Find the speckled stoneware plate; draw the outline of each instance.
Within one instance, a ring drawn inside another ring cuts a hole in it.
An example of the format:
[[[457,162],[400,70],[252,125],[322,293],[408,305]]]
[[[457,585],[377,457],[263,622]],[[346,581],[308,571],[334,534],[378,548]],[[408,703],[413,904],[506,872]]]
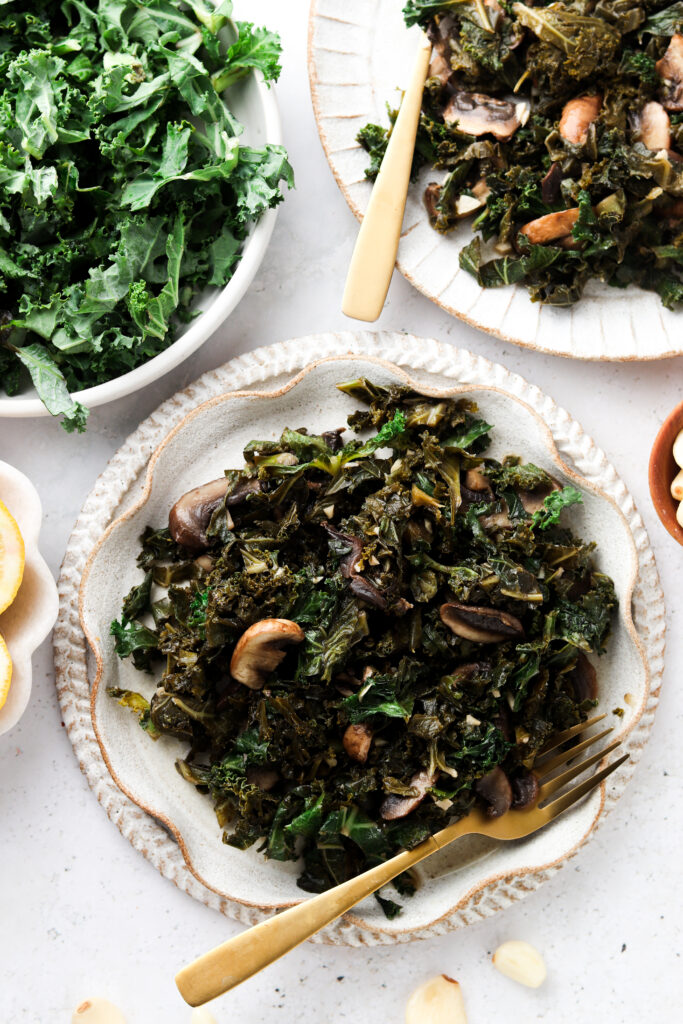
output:
[[[619,290],[591,281],[581,302],[567,310],[532,303],[523,286],[484,290],[458,263],[459,250],[473,237],[467,220],[449,236],[441,236],[430,227],[421,198],[429,181],[441,181],[446,173],[426,167],[410,187],[397,263],[400,272],[419,290],[447,312],[502,339],[537,350],[575,358],[599,360],[641,360],[661,358],[683,353],[682,315],[664,309],[657,295],[635,288]],[[352,211],[360,220],[366,209],[372,187],[365,177],[368,157],[355,140],[359,129],[369,121],[387,125],[386,102],[397,106],[417,52],[420,30],[416,26],[406,30],[399,0],[311,0],[309,30],[309,68],[312,98],[321,140],[336,179]]]
[[[361,373],[380,381],[409,380],[426,393],[474,396],[487,419],[496,425],[493,454],[515,451],[551,470],[560,479],[577,483],[586,495],[578,514],[578,531],[599,541],[601,567],[615,578],[621,607],[609,653],[600,664],[601,708],[624,707],[625,716],[612,720],[632,757],[607,786],[548,829],[524,842],[499,846],[483,839],[465,841],[427,864],[422,888],[397,920],[387,922],[371,900],[328,930],[322,938],[337,943],[391,943],[452,929],[489,914],[535,888],[578,849],[622,791],[648,734],[659,688],[664,637],[664,607],[655,564],[644,528],[626,489],[601,452],[573,419],[533,386],[482,358],[436,342],[398,334],[346,334],[307,337],[254,351],[209,374],[161,406],[114,456],[88,499],[70,540],[60,583],[62,609],[55,637],[58,692],[70,737],[91,786],[120,830],[164,873],[197,898],[248,923],[303,898],[296,886],[297,865],[268,862],[253,849],[242,853],[223,845],[210,802],[180,778],[172,766],[183,745],[166,737],[153,744],[134,719],[104,693],[108,685],[133,686],[150,693],[154,684],[115,657],[108,626],[139,574],[135,564],[137,539],[145,524],[164,524],[170,507],[182,492],[219,475],[225,467],[241,464],[243,444],[254,437],[278,436],[285,424],[306,424],[317,430],[341,426],[356,404],[333,385]],[[89,653],[76,615],[79,584],[81,621],[93,649]]]
[[[42,518],[42,507],[37,491],[27,477],[8,463],[0,461],[0,498],[15,519],[23,537],[25,549],[25,562],[23,579],[15,600],[0,616],[0,633],[6,641],[13,664],[11,685],[6,702],[0,710],[0,735],[7,732],[19,721],[28,704],[32,686],[32,654],[47,636],[57,617],[58,607],[56,584],[49,569],[39,551],[38,544]]]

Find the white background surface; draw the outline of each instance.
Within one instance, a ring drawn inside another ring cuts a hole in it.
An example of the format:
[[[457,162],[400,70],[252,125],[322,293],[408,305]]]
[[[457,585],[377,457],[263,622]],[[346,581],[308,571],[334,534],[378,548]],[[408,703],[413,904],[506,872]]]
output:
[[[445,937],[392,948],[354,950],[307,945],[212,1006],[218,1024],[293,1024],[301,1020],[325,1024],[371,1020],[375,1024],[399,1024],[410,990],[433,973],[447,972],[463,985],[470,1024],[596,1024],[672,1023],[679,1020],[683,982],[681,913],[683,890],[680,855],[683,828],[681,752],[683,650],[681,580],[683,552],[667,535],[652,510],[647,489],[647,459],[658,425],[682,396],[683,358],[654,364],[594,365],[540,356],[491,339],[449,318],[397,277],[378,327],[410,331],[474,350],[529,378],[567,408],[607,452],[635,497],[654,545],[668,605],[668,657],[662,699],[650,741],[627,792],[594,840],[552,880],[520,904],[484,922]],[[129,1024],[189,1024],[190,1014],[174,988],[172,975],[186,961],[235,933],[239,926],[178,891],[120,836],[87,787],[62,726],[54,689],[50,646],[46,643],[34,659],[34,692],[22,722],[0,741],[0,1024],[66,1024],[79,1001],[98,994],[120,1005]],[[85,437],[69,436],[52,420],[0,421],[0,457],[25,472],[39,488],[45,509],[42,550],[56,574],[76,515],[106,461],[138,423],[164,399],[205,371],[255,346],[319,331],[349,328],[338,306],[357,226],[328,171],[315,130],[305,66],[306,0],[256,0],[237,5],[237,13],[280,30],[285,48],[284,71],[278,90],[285,132],[298,186],[283,206],[269,253],[251,290],[226,325],[191,359],[148,390],[93,412]],[[547,959],[549,980],[538,992],[521,989],[490,967],[490,953],[507,938],[523,938],[537,945]]]

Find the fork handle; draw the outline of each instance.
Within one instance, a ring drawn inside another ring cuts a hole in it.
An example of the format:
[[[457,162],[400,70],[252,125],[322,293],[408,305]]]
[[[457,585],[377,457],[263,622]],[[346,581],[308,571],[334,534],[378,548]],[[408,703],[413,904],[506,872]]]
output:
[[[222,944],[185,967],[176,976],[175,981],[182,997],[190,1006],[200,1006],[233,988],[270,964],[310,937],[401,873],[442,848],[446,844],[431,837],[411,850],[404,852],[350,880],[271,917]],[[440,835],[448,834],[448,842],[471,831],[470,822],[465,818],[451,826]]]
[[[342,304],[342,311],[347,316],[368,322],[377,320],[384,305],[396,259],[405,207],[424,87],[431,53],[431,44],[423,33],[411,78],[403,98],[357,239],[349,269]]]

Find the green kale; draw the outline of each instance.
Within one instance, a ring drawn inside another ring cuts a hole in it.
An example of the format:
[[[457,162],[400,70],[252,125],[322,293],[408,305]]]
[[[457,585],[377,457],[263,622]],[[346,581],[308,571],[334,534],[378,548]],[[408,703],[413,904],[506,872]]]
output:
[[[0,339],[0,387],[13,396],[32,383],[50,414],[61,417],[66,430],[84,431],[88,411],[70,395],[123,375],[163,351],[174,341],[179,327],[193,318],[195,299],[208,286],[222,288],[235,273],[248,232],[264,212],[282,200],[281,184],[293,185],[291,169],[282,146],[248,147],[239,140],[244,128],[232,114],[227,88],[255,69],[269,82],[279,77],[280,40],[267,30],[229,21],[233,7],[230,1],[187,0],[171,7],[163,0],[103,0],[93,5],[69,2],[65,10],[50,0],[12,3],[12,12],[0,20],[0,64],[3,82],[0,109],[0,223],[5,241],[0,241],[0,271],[6,314]],[[238,37],[226,49],[223,40],[226,34]]]
[[[532,517],[533,526],[545,530],[559,522],[562,510],[571,505],[584,502],[581,493],[572,486],[567,486],[558,491],[553,491],[545,497],[542,510],[535,512]]]
[[[480,778],[497,767],[512,779],[533,761],[554,732],[584,721],[589,706],[572,682],[578,652],[600,654],[606,646],[616,603],[614,584],[599,569],[593,546],[571,534],[571,506],[581,499],[574,487],[555,490],[547,470],[511,454],[499,461],[485,455],[493,427],[467,397],[428,397],[403,384],[381,385],[361,377],[338,386],[363,408],[351,412],[347,425],[362,436],[349,440],[338,427],[322,432],[285,428],[277,439],[251,441],[244,449],[246,467],[225,472],[231,492],[230,529],[208,529],[202,565],[164,529],[147,528],[141,540],[140,580],[123,599],[122,618],[111,625],[118,655],[155,674],[151,702],[131,691],[110,690],[152,735],[176,736],[188,751],[175,765],[182,778],[212,801],[225,843],[242,850],[257,843],[267,858],[282,862],[301,859],[297,885],[308,892],[322,892],[406,848],[412,848],[472,808]],[[519,620],[523,634],[485,643],[470,640],[451,629],[442,607],[455,601],[475,609],[500,609]],[[238,642],[252,625],[272,618],[291,622],[292,644],[261,648],[263,687],[251,688],[233,661]],[[426,795],[400,820],[385,816],[388,798],[416,797],[415,775],[434,777]],[[393,884],[402,897],[412,894],[410,878],[400,877]],[[380,904],[388,915],[401,911],[393,898]],[[151,584],[167,591],[159,601]]]

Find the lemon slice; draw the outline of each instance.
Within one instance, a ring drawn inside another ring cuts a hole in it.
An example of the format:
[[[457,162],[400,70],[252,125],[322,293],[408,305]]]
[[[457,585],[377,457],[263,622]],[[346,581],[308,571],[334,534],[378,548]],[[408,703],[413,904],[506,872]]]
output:
[[[8,648],[2,636],[0,634],[0,710],[6,701],[9,692],[12,676],[12,663]]]
[[[23,539],[16,522],[4,504],[0,500],[0,613],[6,610],[15,598],[20,586],[23,577],[25,553]]]

